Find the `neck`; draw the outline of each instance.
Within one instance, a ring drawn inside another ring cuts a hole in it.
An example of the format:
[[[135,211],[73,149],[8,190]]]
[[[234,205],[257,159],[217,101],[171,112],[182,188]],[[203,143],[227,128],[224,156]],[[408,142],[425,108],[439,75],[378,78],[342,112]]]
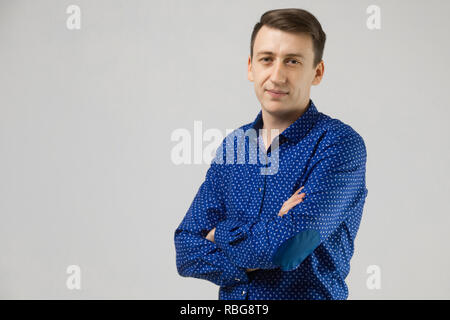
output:
[[[280,114],[267,112],[264,108],[262,109],[263,127],[267,135],[267,139],[263,139],[266,145],[266,148],[268,148],[268,141],[272,142],[277,135],[271,136],[271,130],[274,129],[278,130],[278,134],[280,134],[301,116],[306,110],[309,105],[309,98],[308,102],[301,108]]]

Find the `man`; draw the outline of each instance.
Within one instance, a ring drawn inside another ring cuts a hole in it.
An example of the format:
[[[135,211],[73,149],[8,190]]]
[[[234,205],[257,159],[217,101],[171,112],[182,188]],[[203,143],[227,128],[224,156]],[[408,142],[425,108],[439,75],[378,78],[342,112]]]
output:
[[[307,11],[298,9],[281,9],[266,12],[254,27],[248,64],[248,79],[253,82],[261,109],[254,121],[236,129],[241,131],[258,130],[256,141],[250,137],[244,159],[254,159],[250,152],[255,145],[263,147],[263,158],[275,157],[272,174],[259,170],[269,168],[268,164],[240,163],[225,161],[224,149],[229,148],[229,137],[233,137],[232,149],[236,152],[233,133],[225,138],[207,172],[206,177],[182,222],[174,234],[177,268],[181,276],[205,279],[220,286],[219,299],[344,299],[349,296],[345,280],[349,272],[354,243],[368,190],[365,185],[366,150],[362,137],[348,125],[319,112],[310,98],[310,87],[320,83],[324,73],[323,51],[326,37],[317,19]],[[271,134],[275,128],[280,134]]]

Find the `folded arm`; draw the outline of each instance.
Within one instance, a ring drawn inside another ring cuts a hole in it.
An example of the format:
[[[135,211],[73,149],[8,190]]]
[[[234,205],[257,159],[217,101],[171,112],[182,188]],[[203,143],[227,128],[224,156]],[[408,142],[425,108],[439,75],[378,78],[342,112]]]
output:
[[[348,137],[343,138],[319,151],[311,168],[303,190],[306,195],[304,200],[293,208],[285,215],[279,217],[275,211],[272,217],[246,223],[230,220],[221,221],[216,227],[215,236],[215,242],[235,264],[243,268],[251,268],[272,269],[280,267],[284,272],[296,269],[306,257],[336,230],[340,224],[344,222],[352,208],[365,198],[367,191],[365,184],[366,149],[362,138],[355,134]]]
[[[211,229],[216,226],[219,220],[224,218],[224,205],[218,185],[220,174],[217,170],[217,164],[212,163],[206,174],[206,178],[200,187],[187,213],[175,232],[174,238],[176,253],[176,262],[178,273],[184,277],[192,277],[207,280],[221,286],[229,286],[243,282],[248,281],[248,277],[244,269],[234,265],[219,247],[214,243],[206,239],[206,236]]]

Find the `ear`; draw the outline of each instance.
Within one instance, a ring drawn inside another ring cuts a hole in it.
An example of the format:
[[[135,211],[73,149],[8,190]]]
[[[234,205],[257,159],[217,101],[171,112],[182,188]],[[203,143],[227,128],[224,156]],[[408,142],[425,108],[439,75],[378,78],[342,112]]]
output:
[[[322,60],[317,66],[315,70],[315,76],[312,82],[312,85],[318,85],[321,81],[323,77],[324,73],[324,61]]]
[[[254,81],[253,75],[252,72],[252,63],[250,55],[249,54],[248,63],[248,80],[252,82]]]

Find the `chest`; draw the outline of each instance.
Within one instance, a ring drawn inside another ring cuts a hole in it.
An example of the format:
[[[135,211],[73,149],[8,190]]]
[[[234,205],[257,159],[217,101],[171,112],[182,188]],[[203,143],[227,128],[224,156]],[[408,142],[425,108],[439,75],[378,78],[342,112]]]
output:
[[[270,217],[277,214],[285,201],[289,199],[296,190],[301,187],[306,178],[305,176],[308,170],[308,166],[314,154],[314,146],[305,141],[296,145],[285,143],[267,154],[265,152],[259,152],[256,157],[257,161],[246,162],[238,164],[236,163],[225,165],[224,177],[225,181],[224,186],[224,197],[227,217],[247,221],[263,217]],[[250,156],[245,159],[255,159],[255,156]]]

